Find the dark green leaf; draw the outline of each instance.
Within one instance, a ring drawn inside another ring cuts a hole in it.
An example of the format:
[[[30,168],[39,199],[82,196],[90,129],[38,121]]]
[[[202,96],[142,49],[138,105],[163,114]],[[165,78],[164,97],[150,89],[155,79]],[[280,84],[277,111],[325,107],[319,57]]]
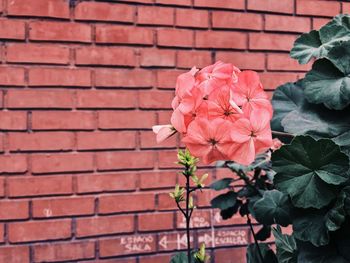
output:
[[[293,204],[298,207],[305,208],[320,208],[325,206],[331,202],[335,197],[335,185],[339,185],[347,181],[349,177],[349,159],[334,142],[328,139],[315,140],[309,136],[297,136],[290,145],[285,145],[272,154],[273,168],[276,172],[274,180],[277,189],[285,193],[290,195]]]
[[[218,208],[222,210],[224,210],[235,206],[236,202],[237,195],[235,192],[231,191],[228,192],[220,195],[211,200],[211,204],[213,208]]]
[[[221,209],[220,214],[223,220],[228,220],[226,219],[232,218],[232,216],[238,212],[238,210],[240,207],[242,203],[240,200],[237,200],[234,206],[227,209],[222,210]]]
[[[215,190],[217,191],[225,189],[230,187],[230,185],[233,181],[233,178],[225,178],[218,180],[211,184],[210,187],[210,188]]]
[[[319,60],[314,63],[311,71],[307,73],[302,83],[305,90],[305,95],[309,102],[317,104],[322,104],[331,109],[340,110],[346,108],[350,103],[350,75],[349,77],[350,69],[350,42],[345,42],[340,46],[334,47],[328,54],[330,60],[324,59]],[[340,58],[340,53],[343,56]]]
[[[302,35],[295,41],[293,49],[291,51],[291,57],[297,59],[299,63],[304,64],[310,61],[310,59],[314,57],[317,58],[327,57],[329,51],[340,43],[345,41],[350,40],[350,16],[346,14],[344,15],[338,15],[331,21],[324,26],[318,31],[314,30],[309,33],[306,33]]]
[[[256,244],[250,244],[247,248],[247,263],[278,263],[276,256],[268,244],[264,243],[259,243],[259,247]],[[260,248],[261,253],[263,258],[263,262],[260,258],[259,253],[259,248]]]
[[[255,212],[255,217],[258,222],[267,225],[271,225],[276,223],[281,225],[286,226],[291,223],[291,204],[288,196],[277,190],[273,190],[269,191],[266,191],[262,199],[258,200],[255,204],[253,208]]]
[[[170,263],[188,263],[188,259],[187,254],[186,252],[179,252],[172,256]],[[194,256],[194,252],[192,252],[191,255],[191,262],[189,263],[199,263],[199,262]]]
[[[271,233],[271,226],[267,225],[263,225],[256,234],[256,236],[257,240],[262,241],[264,241],[268,239],[269,237],[270,239]]]
[[[325,224],[328,230],[331,231],[335,231],[339,229],[345,220],[346,214],[346,212],[344,208],[344,204],[346,197],[347,199],[347,195],[343,190],[338,197],[336,202],[334,206],[329,210],[325,216]]]
[[[275,237],[275,241],[277,253],[278,262],[281,263],[297,263],[297,254],[298,256],[297,246],[294,237],[289,235],[282,234],[281,228],[278,225],[277,228],[272,229],[274,237]]]
[[[329,244],[329,235],[328,230],[325,224],[325,220],[324,216],[325,212],[324,210],[314,210],[308,212],[306,211],[302,213],[297,217],[293,221],[293,234],[295,238],[302,241],[306,241],[310,242],[315,246],[321,246]]]

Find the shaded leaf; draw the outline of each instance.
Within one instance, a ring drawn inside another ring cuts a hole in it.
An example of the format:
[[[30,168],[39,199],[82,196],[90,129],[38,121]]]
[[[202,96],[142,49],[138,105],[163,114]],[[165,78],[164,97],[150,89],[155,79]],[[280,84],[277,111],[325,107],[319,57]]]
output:
[[[247,263],[278,263],[276,256],[273,251],[269,246],[268,244],[264,243],[259,243],[259,247],[257,245],[255,244],[250,244],[247,248]],[[260,248],[261,253],[263,257],[263,261],[261,261],[259,254],[259,248]]]
[[[296,242],[293,236],[282,234],[281,228],[278,225],[277,228],[273,228],[272,230],[275,238],[275,242],[277,251],[276,256],[277,254],[278,262],[281,263],[297,263],[297,256],[298,254]]]
[[[273,168],[276,172],[274,180],[276,188],[282,192],[290,195],[292,202],[296,207],[307,208],[321,208],[328,204],[336,197],[335,192],[335,186],[347,181],[349,177],[349,159],[334,142],[328,139],[315,140],[309,136],[297,136],[290,145],[283,146],[272,154]]]
[[[264,241],[268,239],[269,237],[270,239],[271,233],[271,226],[267,225],[263,225],[256,234],[256,236],[257,240],[262,241]]]
[[[230,185],[233,181],[233,178],[225,178],[218,180],[211,184],[210,187],[210,188],[215,190],[217,191],[225,189],[230,187]]]
[[[235,192],[231,191],[228,192],[220,195],[211,200],[211,204],[213,208],[218,208],[222,210],[224,210],[235,206],[236,202],[237,195]]]
[[[276,223],[285,226],[289,225],[291,222],[291,204],[288,196],[277,190],[265,191],[262,199],[258,200],[255,204],[253,208],[255,212],[255,217],[258,222],[267,225],[271,225]]]

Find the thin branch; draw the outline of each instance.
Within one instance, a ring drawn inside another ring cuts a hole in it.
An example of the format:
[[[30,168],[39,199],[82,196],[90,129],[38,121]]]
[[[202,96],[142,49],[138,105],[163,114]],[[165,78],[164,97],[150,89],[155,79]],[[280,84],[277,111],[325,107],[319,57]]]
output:
[[[294,135],[289,133],[277,131],[272,131],[273,136],[274,135],[293,138],[296,136]]]
[[[258,253],[262,263],[264,262],[263,256],[261,251],[260,248],[257,238],[252,225],[251,220],[249,216],[249,214],[245,215],[247,216],[247,222],[253,235],[255,244],[256,245],[258,249]]]
[[[176,201],[177,206],[184,216],[186,217],[186,213],[185,212],[180,205],[179,202]]]

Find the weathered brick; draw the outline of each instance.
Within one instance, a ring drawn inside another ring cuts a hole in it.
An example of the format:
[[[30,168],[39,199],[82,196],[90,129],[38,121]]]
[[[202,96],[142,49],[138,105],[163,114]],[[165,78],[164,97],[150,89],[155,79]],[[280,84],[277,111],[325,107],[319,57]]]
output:
[[[276,0],[248,0],[248,9],[251,10],[264,11],[268,12],[285,13],[292,14],[294,11],[294,0],[286,0],[282,1]]]
[[[0,220],[7,220],[24,219],[28,219],[29,217],[29,205],[28,201],[16,201],[10,200],[12,201],[0,201]]]
[[[282,16],[274,15],[266,15],[265,18],[265,30],[269,31],[273,31],[294,32],[307,32],[311,30],[311,20],[310,18],[300,17]]]
[[[241,10],[245,8],[245,1],[243,0],[224,0],[226,1],[218,0],[194,0],[194,6],[201,7],[219,8],[232,9],[237,9]]]
[[[137,69],[133,70],[121,69],[95,69],[96,86],[101,87],[114,87],[137,88],[141,88],[152,87],[154,84],[154,77],[152,71]]]
[[[141,231],[153,231],[166,230],[170,230],[174,228],[174,214],[172,213],[167,212],[165,213],[158,213],[144,214],[140,214],[138,217],[138,230]]]
[[[162,29],[158,29],[157,32],[157,44],[160,46],[167,46],[174,47],[172,46],[181,47],[191,47],[193,44],[193,31],[189,30],[181,29],[168,29],[164,28]]]
[[[14,20],[4,19],[0,20],[0,38],[3,39],[8,39],[23,40],[25,37],[25,24],[23,21],[15,20]]]
[[[140,64],[141,66],[148,67],[158,66],[159,67],[174,67],[175,65],[175,55],[176,55],[175,51],[171,50],[167,50],[149,49],[144,49],[141,51]]]
[[[323,16],[333,17],[334,16],[340,13],[340,2],[336,1],[332,1],[310,0],[307,1],[303,0],[297,0],[296,5],[296,13],[302,15]]]
[[[139,24],[160,25],[173,25],[174,23],[174,10],[175,9],[166,7],[144,6],[139,6],[138,8],[138,12],[137,23]]]
[[[14,263],[29,263],[30,257],[30,253],[29,246],[4,246],[0,247],[0,262],[5,263],[9,262]]]
[[[0,129],[3,130],[25,130],[27,127],[27,116],[26,112],[14,111],[0,111],[0,117],[1,121],[0,124]]]
[[[208,51],[185,51],[179,50],[177,53],[177,66],[181,68],[191,68],[194,66],[199,67],[197,68],[202,68],[206,66],[211,64],[211,53]]]
[[[136,132],[130,131],[119,131],[115,132],[79,132],[77,135],[77,148],[80,150],[114,149],[132,149],[136,147]]]
[[[26,172],[28,167],[27,164],[27,157],[24,155],[0,155],[0,173],[22,173]]]
[[[230,32],[208,31],[197,31],[195,37],[195,42],[196,47],[201,48],[214,48],[237,49],[243,49],[247,48],[247,36],[245,33],[237,32]]]
[[[1,67],[0,70],[0,85],[3,86],[21,86],[25,85],[24,70],[23,68],[15,67]]]
[[[132,5],[117,4],[98,2],[81,2],[74,8],[75,14],[75,20],[107,21],[128,22],[133,22],[134,19],[135,9]]]
[[[171,109],[171,103],[174,97],[174,93],[171,91],[172,92],[166,91],[140,91],[139,94],[140,99],[139,102],[139,107],[145,109]]]
[[[241,69],[257,70],[261,70],[265,69],[265,54],[261,53],[257,53],[237,52],[217,52],[216,55],[216,60],[219,60],[233,64]]]
[[[263,26],[263,22],[262,15],[258,14],[247,13],[233,12],[221,12],[217,11],[212,13],[212,22],[213,28],[226,28],[231,29],[235,28],[239,29],[260,30],[262,30]]]
[[[29,0],[7,0],[7,9],[8,15],[21,16],[49,17],[60,18],[69,18],[69,6],[65,0],[37,0],[33,1]]]
[[[176,11],[176,25],[182,27],[206,28],[209,26],[209,16],[208,11],[204,10],[185,9],[181,9],[177,8]]]
[[[98,127],[102,129],[123,129],[127,128],[130,129],[134,128],[135,129],[149,129],[156,124],[155,113],[150,111],[112,111],[114,112],[108,111],[102,111],[98,113]],[[126,113],[129,118],[124,118]]]
[[[292,47],[294,42],[297,37],[298,36],[290,35],[269,34],[265,33],[250,33],[249,36],[249,49],[254,50],[272,50],[289,51]]]

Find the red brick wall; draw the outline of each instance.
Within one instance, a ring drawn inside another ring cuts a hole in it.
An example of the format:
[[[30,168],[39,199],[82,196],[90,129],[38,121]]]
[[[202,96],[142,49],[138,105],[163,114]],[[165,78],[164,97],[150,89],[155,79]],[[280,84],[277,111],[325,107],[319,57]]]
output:
[[[320,26],[337,13],[350,11],[350,4],[336,1],[286,0],[164,0],[76,1],[75,9],[65,0],[0,0],[0,84],[1,88],[0,135],[0,263],[66,261],[145,263],[166,262],[172,249],[183,248],[181,218],[167,194],[174,184],[181,180],[174,169],[176,147],[181,145],[178,137],[158,146],[150,129],[152,125],[169,123],[170,105],[176,76],[194,65],[201,67],[219,60],[233,63],[243,69],[258,70],[267,90],[273,90],[278,84],[299,79],[308,66],[300,66],[288,57],[288,51],[298,34]],[[196,212],[194,219],[195,232],[194,241],[206,241],[208,246],[216,246],[211,255],[219,263],[244,262],[244,248],[219,248],[245,244],[251,240],[246,227],[233,225],[245,223],[240,219],[221,222],[216,211],[210,210],[211,191],[204,191],[197,203],[201,210]],[[225,175],[225,171],[211,171],[211,180]]]

